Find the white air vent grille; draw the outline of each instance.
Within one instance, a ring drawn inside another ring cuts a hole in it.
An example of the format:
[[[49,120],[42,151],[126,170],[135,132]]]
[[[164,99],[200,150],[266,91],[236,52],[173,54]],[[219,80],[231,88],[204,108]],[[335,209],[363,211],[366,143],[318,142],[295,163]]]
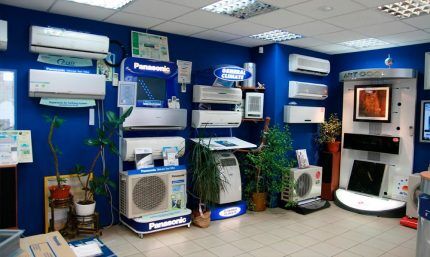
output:
[[[249,111],[253,112],[257,112],[260,111],[261,105],[261,97],[257,96],[258,97],[252,96],[248,98],[249,104]]]

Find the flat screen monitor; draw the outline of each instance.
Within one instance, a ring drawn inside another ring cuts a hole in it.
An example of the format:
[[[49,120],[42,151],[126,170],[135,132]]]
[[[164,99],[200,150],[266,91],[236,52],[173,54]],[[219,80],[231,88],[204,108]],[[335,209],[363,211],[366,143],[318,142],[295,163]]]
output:
[[[138,77],[137,82],[137,89],[136,106],[141,107],[163,107],[164,103],[166,99],[166,80],[161,78],[145,77]]]
[[[348,185],[348,190],[354,191],[376,196],[380,196],[380,192],[383,178],[385,173],[386,165],[384,164],[364,161],[354,160],[354,161]]]
[[[423,142],[430,143],[430,100],[424,100],[426,101],[422,101],[421,116],[421,126],[420,141]]]

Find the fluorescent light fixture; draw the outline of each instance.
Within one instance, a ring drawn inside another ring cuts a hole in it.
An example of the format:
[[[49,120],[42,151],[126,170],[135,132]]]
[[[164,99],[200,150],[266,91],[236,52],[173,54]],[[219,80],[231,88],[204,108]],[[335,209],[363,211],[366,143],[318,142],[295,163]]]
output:
[[[271,12],[280,8],[261,2],[257,0],[222,0],[202,8],[202,10],[222,14],[224,14],[241,19],[245,19],[261,14]]]
[[[303,36],[301,35],[292,33],[287,31],[279,30],[272,30],[274,31],[270,31],[259,34],[253,35],[249,37],[252,38],[270,41],[279,42],[296,39],[302,38]]]
[[[417,16],[430,14],[430,0],[406,0],[404,1],[398,2],[391,4],[383,5],[378,7],[379,10],[401,19],[406,18]]]
[[[367,38],[365,39],[364,39],[349,41],[338,43],[341,45],[347,46],[350,47],[362,49],[363,48],[377,47],[380,46],[388,45],[389,43],[386,42],[375,38]]]
[[[69,1],[84,4],[111,9],[118,9],[129,3],[134,0],[67,0]]]

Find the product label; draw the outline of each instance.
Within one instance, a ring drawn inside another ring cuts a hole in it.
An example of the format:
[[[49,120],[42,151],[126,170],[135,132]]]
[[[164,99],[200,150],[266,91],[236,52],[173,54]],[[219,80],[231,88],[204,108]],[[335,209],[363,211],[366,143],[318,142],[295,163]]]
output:
[[[182,217],[175,219],[166,221],[158,222],[153,222],[149,223],[149,230],[158,229],[174,226],[186,223],[187,221],[187,219],[183,217]]]

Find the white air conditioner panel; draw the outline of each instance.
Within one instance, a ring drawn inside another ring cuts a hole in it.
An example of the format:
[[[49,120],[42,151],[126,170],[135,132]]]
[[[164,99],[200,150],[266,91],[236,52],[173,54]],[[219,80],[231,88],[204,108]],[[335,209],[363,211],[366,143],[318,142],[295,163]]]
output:
[[[240,126],[242,118],[242,114],[240,112],[230,111],[226,111],[204,110],[192,110],[192,127],[195,128],[236,128]]]
[[[321,195],[321,185],[322,167],[314,166],[309,166],[308,168],[300,169],[296,168],[292,168],[290,172],[290,178],[294,185],[294,189],[287,188],[281,195],[281,199],[284,201],[293,201],[297,202],[306,200],[318,197]]]
[[[284,107],[284,122],[287,123],[324,123],[325,109],[324,107],[313,107],[303,106],[287,105],[285,106]]]
[[[135,157],[134,152],[136,148],[152,148],[153,159],[163,159],[162,153],[163,147],[177,147],[179,157],[183,156],[185,152],[185,139],[181,137],[141,137],[137,138],[123,138],[121,148],[121,156],[123,161],[133,161]]]
[[[104,99],[105,97],[106,79],[104,75],[90,74],[65,72],[42,70],[36,70],[30,69],[29,76],[29,96],[32,97],[61,98],[86,99]]]
[[[7,21],[1,20],[0,21],[0,50],[5,50],[7,49],[8,39],[8,30]]]
[[[219,204],[223,204],[235,202],[242,200],[242,190],[240,170],[238,160],[232,152],[224,151],[213,153],[219,165],[220,174],[225,182],[224,189],[220,189],[219,201],[218,202]]]
[[[70,56],[93,59],[103,59],[107,56],[109,49],[109,37],[91,34],[72,31],[56,28],[33,26],[30,27],[30,51],[36,53],[51,54],[63,56]]]
[[[292,72],[302,73],[315,75],[322,76],[327,76],[330,72],[330,63],[328,60],[307,56],[295,54],[290,54],[289,57],[289,71]]]
[[[245,102],[245,118],[259,119],[263,118],[264,98],[264,93],[248,92],[250,93],[246,93]]]
[[[323,100],[327,98],[328,96],[328,89],[326,85],[322,84],[309,83],[307,82],[290,81],[289,84],[289,98],[306,99],[319,100]]]
[[[130,116],[126,118],[122,126],[126,130],[182,130],[186,128],[187,124],[187,109],[156,108],[151,108],[135,107],[132,112]],[[124,110],[122,107],[121,114]]]
[[[242,99],[242,91],[240,88],[236,88],[218,87],[214,86],[194,85],[193,90],[193,102],[200,103],[212,103],[233,104],[237,104],[241,103]]]

